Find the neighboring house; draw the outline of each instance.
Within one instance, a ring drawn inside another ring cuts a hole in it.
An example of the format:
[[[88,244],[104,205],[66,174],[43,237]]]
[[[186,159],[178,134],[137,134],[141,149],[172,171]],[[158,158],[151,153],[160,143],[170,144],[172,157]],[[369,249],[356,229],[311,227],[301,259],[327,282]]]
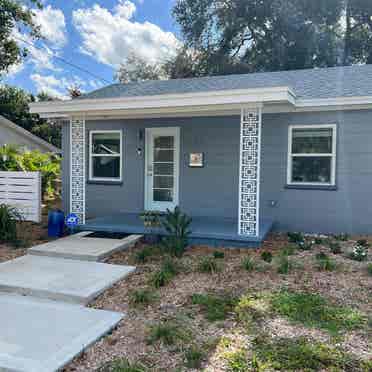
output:
[[[42,152],[60,153],[61,152],[58,148],[38,137],[34,135],[28,131],[17,125],[11,121],[0,115],[0,147],[6,144],[11,145],[17,145],[25,149],[30,150],[38,150]]]
[[[31,111],[44,116],[64,119],[63,130],[64,202],[65,210],[78,214],[84,229],[139,232],[138,213],[144,210],[164,211],[177,205],[194,219],[193,232],[194,239],[245,243],[261,241],[273,223],[281,231],[372,233],[372,65],[360,66],[174,80],[111,85],[74,100],[31,104]]]

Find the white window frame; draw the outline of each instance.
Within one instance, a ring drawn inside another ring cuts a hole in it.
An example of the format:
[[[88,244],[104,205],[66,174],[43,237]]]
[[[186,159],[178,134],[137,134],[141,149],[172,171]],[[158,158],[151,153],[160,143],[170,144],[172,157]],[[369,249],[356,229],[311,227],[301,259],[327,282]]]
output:
[[[336,186],[336,165],[337,143],[337,124],[323,124],[321,125],[289,125],[288,132],[288,149],[287,172],[287,184],[289,185],[328,186]],[[315,182],[292,182],[292,174],[293,158],[296,157],[331,157],[331,183]],[[311,154],[303,153],[293,154],[292,151],[293,141],[292,143],[293,135],[293,130],[297,129],[332,129],[332,153],[319,153]]]
[[[89,132],[89,181],[116,182],[122,182],[122,173],[123,151],[123,134],[121,130],[93,130]],[[107,133],[114,133],[119,134],[120,142],[120,154],[93,154],[93,136],[96,134],[105,134]],[[120,157],[120,168],[119,172],[120,176],[119,178],[103,177],[94,177],[93,170],[93,157]]]

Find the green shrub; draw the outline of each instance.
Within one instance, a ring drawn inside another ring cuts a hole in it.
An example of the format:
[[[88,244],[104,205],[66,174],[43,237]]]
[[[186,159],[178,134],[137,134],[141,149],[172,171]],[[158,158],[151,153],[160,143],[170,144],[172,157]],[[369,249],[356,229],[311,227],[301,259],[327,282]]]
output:
[[[321,343],[314,341],[308,341],[305,337],[291,338],[271,338],[267,336],[260,336],[253,340],[253,352],[255,359],[255,364],[259,366],[264,366],[264,369],[256,369],[258,370],[293,371],[321,371],[325,370],[329,371],[362,370],[360,369],[362,363],[339,349],[333,348]]]
[[[293,265],[292,263],[287,256],[280,256],[278,259],[277,268],[277,272],[280,274],[286,275],[287,274],[293,269]]]
[[[149,369],[142,364],[138,362],[135,362],[131,363],[128,359],[124,358],[125,359],[117,359],[109,362],[105,364],[101,367],[97,369],[97,372],[147,372],[148,370]]]
[[[200,305],[203,312],[205,312],[207,320],[212,321],[210,322],[227,319],[226,318],[229,312],[231,312],[236,304],[236,299],[228,295],[201,294],[193,294],[191,299],[193,305]]]
[[[129,303],[133,306],[144,306],[148,305],[153,302],[157,299],[157,296],[152,289],[142,288],[141,289],[137,289],[130,292],[129,296],[130,298]]]
[[[213,257],[216,259],[223,259],[225,257],[225,253],[221,251],[214,251],[213,253]]]
[[[372,263],[369,263],[367,266],[367,271],[371,277],[372,275]]]
[[[241,349],[234,352],[227,353],[225,354],[225,358],[227,362],[229,372],[244,372],[252,370],[249,365],[248,362],[248,358],[247,351],[243,349]]]
[[[9,206],[5,204],[0,204],[0,240],[9,242],[13,242],[17,241],[17,222],[22,221],[22,216],[16,208]]]
[[[314,243],[317,245],[319,245],[323,244],[323,239],[319,237],[315,237],[314,239]]]
[[[166,320],[154,325],[149,328],[147,341],[150,345],[159,341],[167,345],[174,345],[188,341],[191,339],[191,333],[183,326],[182,326],[173,320]]]
[[[321,295],[305,292],[297,292],[286,290],[281,290],[273,295],[271,299],[271,308],[280,315],[285,316],[290,320],[301,323],[308,327],[313,327],[323,329],[333,333],[337,333],[344,330],[350,330],[362,327],[365,323],[365,318],[359,311],[346,307],[342,307],[330,304]]]
[[[339,242],[334,242],[330,241],[329,244],[330,251],[334,254],[341,254],[342,252],[341,246]]]
[[[257,266],[256,262],[253,257],[247,256],[242,261],[242,266],[246,271],[250,272],[254,270],[255,270],[256,266]]]
[[[363,261],[367,260],[368,254],[368,248],[358,244],[356,244],[353,248],[353,250],[349,255],[350,258],[356,261],[362,262]]]
[[[153,274],[150,280],[150,282],[155,288],[159,288],[164,286],[168,284],[178,272],[178,268],[174,262],[169,258],[166,258],[163,262],[160,269]]]
[[[357,244],[366,248],[370,247],[369,246],[369,243],[367,239],[359,239],[358,241],[357,239]]]
[[[216,260],[212,257],[208,256],[204,256],[206,257],[202,257],[199,262],[197,268],[199,272],[204,273],[215,273],[219,271],[220,271],[221,268],[220,267]]]
[[[292,243],[299,243],[304,241],[305,239],[303,234],[301,233],[293,232],[289,232],[287,233],[288,237],[288,241]]]
[[[261,254],[261,259],[266,262],[271,263],[273,258],[273,256],[271,252],[267,251],[263,251]]]
[[[186,363],[185,364],[187,368],[195,369],[199,369],[201,366],[202,362],[205,357],[205,352],[199,348],[197,346],[193,345],[185,351],[185,359]]]
[[[163,227],[169,235],[163,239],[163,244],[166,250],[171,254],[178,257],[182,256],[188,244],[188,239],[191,232],[189,228],[192,221],[186,214],[182,213],[179,207],[176,207],[173,212],[168,209],[165,218],[162,222]]]
[[[288,256],[294,255],[296,252],[295,247],[292,245],[287,245],[287,246],[283,248],[280,252],[281,255]]]
[[[146,263],[148,260],[153,254],[152,247],[148,246],[145,246],[145,247],[135,253],[134,257],[136,262],[141,263]]]
[[[331,259],[328,255],[323,252],[321,252],[315,255],[317,269],[320,271],[333,271],[335,270],[337,265],[336,265],[335,261]]]

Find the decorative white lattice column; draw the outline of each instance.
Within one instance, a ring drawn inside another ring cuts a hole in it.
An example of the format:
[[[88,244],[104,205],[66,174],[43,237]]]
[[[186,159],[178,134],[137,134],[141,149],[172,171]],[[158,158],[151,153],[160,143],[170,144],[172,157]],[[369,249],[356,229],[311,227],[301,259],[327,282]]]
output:
[[[73,213],[77,215],[79,219],[79,224],[85,224],[85,175],[86,171],[85,156],[85,119],[81,117],[75,117],[70,120],[70,163],[70,213]]]
[[[259,207],[260,173],[261,132],[262,114],[262,110],[260,106],[253,108],[242,108],[241,115],[240,141],[239,196],[239,219],[238,234],[248,236],[259,236]]]

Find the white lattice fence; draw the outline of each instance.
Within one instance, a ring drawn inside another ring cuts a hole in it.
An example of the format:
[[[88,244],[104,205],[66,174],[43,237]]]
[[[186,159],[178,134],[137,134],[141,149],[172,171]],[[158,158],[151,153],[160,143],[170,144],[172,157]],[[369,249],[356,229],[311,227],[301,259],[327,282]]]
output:
[[[14,172],[0,171],[0,204],[6,204],[18,209],[26,221],[41,222],[41,177],[40,172]]]

